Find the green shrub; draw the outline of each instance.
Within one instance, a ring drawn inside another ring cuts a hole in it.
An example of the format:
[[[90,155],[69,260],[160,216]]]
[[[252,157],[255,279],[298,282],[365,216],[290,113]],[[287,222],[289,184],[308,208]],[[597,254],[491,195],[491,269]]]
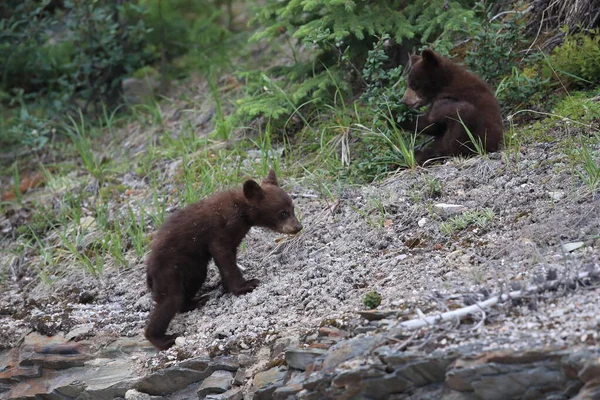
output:
[[[362,74],[365,84],[365,88],[360,98],[370,109],[374,116],[374,122],[380,119],[392,120],[395,122],[401,122],[405,117],[408,112],[408,108],[399,102],[406,88],[405,79],[400,79],[402,72],[402,66],[390,68],[385,67],[389,59],[384,47],[385,42],[390,40],[389,34],[385,34],[376,42],[372,50],[369,50]]]
[[[563,43],[555,48],[549,58],[549,63],[544,69],[544,76],[549,77],[554,77],[554,71],[559,74],[559,77],[563,84],[572,84],[576,86],[583,87],[589,86],[600,82],[600,35],[597,30],[592,30],[586,33],[581,32],[570,35],[566,30],[566,35]]]
[[[454,35],[461,30],[465,22],[473,19],[473,12],[468,8],[475,2],[468,0],[433,0],[428,2],[391,0],[374,1],[332,0],[328,1],[308,0],[267,0],[258,11],[254,22],[260,24],[261,29],[253,36],[254,40],[268,39],[272,42],[283,40],[291,46],[294,57],[293,63],[274,67],[267,71],[245,75],[248,85],[248,96],[238,103],[238,116],[252,118],[258,115],[285,122],[292,113],[311,113],[303,110],[309,105],[316,108],[331,103],[340,96],[354,96],[361,93],[365,86],[372,88],[377,84],[376,79],[366,83],[363,78],[363,68],[374,78],[369,69],[375,67],[366,65],[369,53],[384,35],[389,35],[389,54],[400,55],[409,51],[413,45],[418,47],[433,43],[440,50],[449,48]],[[394,56],[386,64],[386,70],[398,65],[398,58]],[[296,53],[296,47],[303,46],[309,50],[308,56]],[[398,73],[392,71],[387,78]]]
[[[595,93],[575,92],[558,102],[552,111],[552,113],[557,116],[552,118],[567,118],[581,123],[588,124],[595,120],[600,119],[600,103],[594,97]]]
[[[539,100],[539,94],[548,80],[540,77],[533,69],[529,67],[529,74],[522,69],[540,62],[541,54],[533,52],[521,52],[528,41],[526,34],[526,25],[520,13],[511,13],[503,19],[498,18],[493,19],[492,6],[485,8],[484,3],[478,3],[476,8],[481,18],[481,24],[471,24],[466,31],[469,35],[471,44],[466,53],[465,61],[469,69],[484,79],[487,83],[496,88],[496,95],[504,112],[511,111],[526,105],[530,105]]]
[[[381,296],[375,291],[371,291],[367,293],[366,294],[363,300],[363,303],[367,308],[372,309],[376,308],[380,305],[381,301]]]
[[[229,64],[229,57],[236,49],[230,41],[232,33],[222,21],[223,14],[219,6],[224,1],[204,0],[137,0],[144,11],[142,19],[145,25],[150,28],[145,37],[146,46],[154,52],[163,56],[165,60],[177,60],[166,66],[168,74],[172,77],[180,77],[186,74],[191,69],[207,72],[211,67]]]

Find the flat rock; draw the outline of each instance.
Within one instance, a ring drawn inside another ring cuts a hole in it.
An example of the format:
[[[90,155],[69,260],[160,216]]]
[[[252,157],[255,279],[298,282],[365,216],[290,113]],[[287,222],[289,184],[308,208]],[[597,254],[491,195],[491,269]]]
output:
[[[258,400],[263,400],[271,399],[274,392],[278,387],[284,386],[286,376],[288,372],[284,367],[275,367],[265,371],[259,372],[253,376],[253,386],[255,390],[253,399]]]
[[[156,350],[153,345],[142,337],[130,337],[132,338],[122,337],[124,338],[119,338],[111,342],[100,350],[100,355],[114,358],[125,354],[128,355],[138,352],[152,354],[156,352]]]
[[[243,399],[243,395],[242,388],[238,387],[227,390],[228,391],[224,392],[219,394],[210,394],[203,398],[206,400],[241,400]]]
[[[335,327],[327,326],[323,326],[318,329],[318,336],[321,337],[342,338],[346,337],[348,334],[348,332],[344,330]]]
[[[363,318],[369,321],[376,321],[384,319],[388,319],[391,317],[395,317],[398,313],[398,311],[392,310],[361,310],[356,312]]]
[[[89,334],[90,331],[94,328],[94,324],[88,323],[90,324],[83,324],[78,326],[66,334],[65,337],[66,340],[78,340],[84,337]]]
[[[204,380],[200,386],[197,392],[198,398],[202,399],[209,394],[215,394],[223,393],[230,389],[231,387],[234,376],[232,372],[228,371],[221,370],[217,370]]]
[[[373,336],[357,337],[341,342],[333,346],[327,353],[324,358],[322,368],[326,371],[334,368],[341,363],[359,355],[366,355],[377,347],[385,342],[386,338],[382,335],[371,335]]]
[[[53,369],[57,370],[83,366],[85,362],[91,358],[91,355],[85,353],[86,349],[81,343],[54,343],[50,344],[31,346],[24,346],[20,349],[19,360],[19,364],[22,366],[39,365],[44,368]]]
[[[160,399],[161,397],[154,396],[148,395],[150,394],[140,392],[134,389],[131,389],[126,392],[124,396],[125,400],[151,400]]]
[[[233,384],[239,386],[243,385],[246,380],[246,370],[244,369],[238,369],[235,374],[233,382]]]
[[[130,364],[129,360],[94,359],[87,362],[82,366],[62,370],[42,369],[42,375],[38,378],[25,380],[13,386],[7,398],[47,398],[51,399],[74,398],[85,392],[92,398],[101,400],[124,396],[127,391],[134,385],[138,378],[130,370]]]
[[[299,348],[288,348],[285,352],[285,360],[288,366],[295,369],[302,370],[302,371],[306,370],[307,366],[314,362],[317,358],[322,356],[326,354],[326,350],[314,348],[309,348],[305,349]]]
[[[433,206],[433,211],[437,214],[443,218],[448,218],[455,215],[459,214],[467,210],[466,206],[455,204],[439,203],[434,205]]]
[[[209,367],[203,370],[184,368],[179,365],[158,371],[142,379],[135,385],[135,389],[148,394],[162,396],[181,390],[185,388],[192,383],[203,380],[212,374],[213,369]]]
[[[232,357],[221,357],[213,359],[202,356],[186,360],[177,365],[154,373],[141,379],[136,385],[135,389],[149,394],[162,396],[182,390],[192,383],[202,381],[218,370],[234,372],[239,368],[239,363]]]

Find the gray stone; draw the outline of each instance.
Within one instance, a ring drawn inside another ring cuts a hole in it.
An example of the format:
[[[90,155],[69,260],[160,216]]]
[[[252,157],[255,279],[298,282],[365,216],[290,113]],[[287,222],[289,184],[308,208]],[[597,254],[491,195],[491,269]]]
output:
[[[201,385],[197,393],[199,399],[202,399],[209,394],[217,393],[223,393],[230,389],[232,384],[233,378],[233,373],[229,371],[217,370],[204,380]]]
[[[134,376],[130,370],[130,362],[126,360],[95,359],[86,362],[84,366],[60,370],[43,369],[40,378],[26,380],[13,386],[8,398],[42,398],[57,399],[80,397],[97,399],[101,400],[124,396],[127,391],[134,385],[138,378]]]
[[[318,329],[318,336],[320,337],[341,338],[348,336],[348,332],[344,330],[335,327],[329,326],[323,326]]]
[[[600,399],[600,379],[592,382],[588,382],[580,391],[577,396],[574,397],[570,400],[583,400],[596,399]]]
[[[70,368],[83,366],[86,361],[91,359],[91,355],[85,353],[85,348],[82,344],[76,343],[60,343],[56,344],[48,344],[41,346],[24,346],[20,349],[19,360],[19,365],[24,366],[38,365],[44,368],[60,370]]]
[[[271,359],[277,358],[281,354],[289,347],[294,347],[298,345],[298,339],[295,337],[284,337],[276,340],[272,348],[271,355],[270,354]]]
[[[460,391],[471,391],[479,397],[492,400],[498,400],[517,397],[522,397],[528,394],[529,398],[536,398],[537,388],[543,388],[547,393],[552,389],[558,390],[566,385],[566,379],[560,370],[559,366],[555,364],[544,365],[518,364],[503,364],[491,363],[481,365],[477,367],[467,368],[456,375],[453,370],[447,374],[446,384],[452,389]]]
[[[287,386],[280,387],[278,388],[274,391],[272,396],[273,400],[286,400],[291,398],[295,398],[295,395],[299,393],[302,389],[302,387],[298,387],[297,385],[285,385]]]
[[[325,350],[312,348],[303,349],[299,348],[288,348],[285,352],[285,360],[288,366],[295,369],[302,370],[302,371],[306,370],[307,366],[314,362],[317,358],[322,356],[327,353]]]
[[[53,390],[53,393],[58,394],[65,396],[69,398],[74,398],[78,396],[86,390],[86,384],[81,381],[73,381],[66,385],[61,387],[59,387]]]
[[[244,384],[246,380],[246,373],[245,369],[238,369],[236,373],[235,374],[233,382],[234,385],[240,386]]]
[[[295,398],[295,395],[301,391],[306,378],[306,374],[304,372],[292,371],[290,376],[287,381],[285,386],[277,388],[273,394],[273,400],[284,400],[290,398]]]
[[[448,218],[455,215],[459,214],[467,210],[466,206],[454,204],[438,203],[433,206],[433,211],[437,214],[443,218]]]
[[[376,321],[385,319],[389,319],[391,317],[395,317],[398,313],[398,311],[390,310],[362,310],[357,312],[361,317],[369,321]]]
[[[579,379],[583,382],[586,383],[590,381],[600,379],[600,361],[597,359],[591,359],[586,362],[581,370],[578,375]]]
[[[238,360],[239,366],[243,367],[247,367],[252,365],[257,362],[255,358],[245,354],[239,354],[238,356]]]
[[[198,382],[205,379],[217,370],[221,370],[235,372],[239,367],[238,361],[231,357],[223,357],[212,359],[205,357],[198,357],[186,360],[175,366],[162,370],[156,372],[139,380],[135,387],[137,390],[154,395],[164,395],[181,390],[194,382]]]
[[[400,365],[396,363],[397,367],[396,374],[400,377],[402,377],[414,385],[418,387],[434,383],[444,382],[446,374],[446,371],[452,360],[430,357],[414,361],[410,361]]]
[[[203,370],[199,370],[187,368],[183,368],[179,365],[158,371],[142,379],[135,385],[135,389],[153,395],[163,396],[183,389],[193,382],[201,381],[211,375],[213,371],[212,367],[207,367]]]
[[[132,338],[122,337],[124,338],[119,338],[113,341],[101,349],[100,355],[115,358],[125,355],[133,354],[135,352],[141,352],[149,354],[154,354],[156,350],[153,345],[142,337],[130,337]]]
[[[76,340],[76,341],[81,339],[88,335],[90,331],[94,328],[94,324],[90,323],[89,324],[85,324],[79,325],[75,328],[66,334],[65,337],[66,340]]]
[[[333,346],[327,353],[323,361],[323,371],[331,370],[341,363],[359,355],[364,355],[368,354],[377,347],[385,342],[386,338],[382,335],[373,335],[371,336],[359,337],[350,339],[339,343]]]
[[[228,390],[225,392],[218,394],[210,394],[203,399],[208,400],[241,400],[243,399],[243,395],[242,388],[237,387]]]
[[[255,391],[253,399],[258,400],[264,400],[271,399],[274,392],[277,388],[285,385],[285,382],[288,371],[282,367],[275,367],[263,372],[256,373],[253,379],[253,386]]]
[[[151,400],[160,399],[161,397],[154,396],[148,395],[150,394],[140,392],[134,389],[129,389],[125,394],[124,399],[127,400]]]

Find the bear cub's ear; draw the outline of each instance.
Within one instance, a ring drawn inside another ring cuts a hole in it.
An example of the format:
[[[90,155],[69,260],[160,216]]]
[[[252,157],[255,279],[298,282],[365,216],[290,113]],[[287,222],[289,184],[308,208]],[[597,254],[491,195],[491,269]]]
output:
[[[417,62],[421,60],[421,56],[413,54],[413,55],[410,56],[410,62],[409,66],[411,67],[415,65]]]
[[[244,182],[243,188],[243,192],[246,199],[251,200],[261,200],[264,196],[264,192],[258,183],[253,180],[248,180]]]
[[[438,55],[430,49],[427,49],[423,50],[422,55],[423,60],[427,62],[427,64],[434,66],[440,65],[439,64],[440,60]]]
[[[263,183],[270,184],[277,186],[279,186],[275,171],[272,169],[271,169],[268,174],[266,178],[263,182]]]

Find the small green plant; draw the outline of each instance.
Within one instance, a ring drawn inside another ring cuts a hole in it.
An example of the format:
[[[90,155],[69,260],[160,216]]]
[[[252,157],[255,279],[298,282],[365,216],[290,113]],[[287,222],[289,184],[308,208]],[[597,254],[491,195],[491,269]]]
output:
[[[459,113],[458,115],[459,121],[465,130],[469,138],[470,142],[473,146],[473,148],[470,148],[471,151],[484,158],[487,154],[486,148],[485,137],[483,139],[480,137],[475,137],[470,130],[465,124]],[[462,144],[468,147],[468,144]]]
[[[210,89],[211,94],[215,103],[216,116],[215,127],[214,132],[217,138],[224,141],[229,141],[232,130],[231,124],[232,120],[231,118],[225,118],[223,113],[221,96],[218,88],[216,82],[213,71],[211,70],[208,75],[208,81]]]
[[[68,116],[71,122],[71,126],[66,126],[66,131],[81,159],[86,170],[95,178],[102,183],[105,176],[105,165],[101,157],[97,156],[92,149],[92,145],[84,118],[80,110],[79,117],[79,122],[75,121],[72,117]]]
[[[22,204],[23,198],[22,200],[22,195],[20,187],[20,176],[18,166],[16,162],[14,162],[12,167],[13,173],[13,192],[15,196],[15,198],[18,204]]]
[[[130,204],[127,208],[126,230],[125,231],[131,242],[136,254],[139,258],[142,258],[146,250],[148,239],[146,230],[145,219],[143,215],[138,218]]]
[[[513,166],[517,167],[519,163],[521,148],[521,132],[516,132],[514,124],[511,118],[509,121],[510,125],[509,130],[505,132],[503,137],[504,143],[504,147],[503,156],[506,164],[508,165],[512,164]]]
[[[364,297],[363,302],[364,306],[370,309],[374,309],[378,307],[381,303],[381,295],[375,291],[371,291],[367,293],[366,293]]]
[[[440,197],[442,193],[442,182],[438,179],[434,177],[426,176],[424,183],[424,193],[427,198],[435,199]]]
[[[279,176],[280,170],[280,163],[281,153],[274,149],[271,142],[272,133],[271,128],[271,124],[267,123],[265,130],[260,132],[259,135],[258,140],[250,140],[260,151],[260,169],[256,172],[261,176],[266,176],[272,167]]]
[[[381,153],[380,157],[374,156],[373,151],[368,151],[365,155],[370,158],[364,161],[360,166],[364,168],[368,166],[369,169],[373,169],[372,164],[378,165],[383,164],[382,173],[388,171],[391,165],[402,166],[413,169],[417,166],[414,151],[417,140],[418,133],[412,133],[407,135],[404,131],[398,129],[393,122],[390,129],[384,128],[379,128],[375,131],[363,125],[358,124],[356,125],[365,132],[367,136],[374,136],[377,140],[370,143],[377,144],[382,148],[374,154]]]
[[[572,154],[572,158],[575,165],[575,171],[580,178],[588,187],[594,196],[600,188],[600,151],[594,149],[594,143],[598,143],[600,140],[600,136],[597,135],[594,140],[588,141],[581,140],[578,146],[577,146]]]
[[[456,232],[461,231],[472,225],[482,228],[486,228],[492,221],[495,215],[492,209],[488,208],[481,210],[472,210],[466,211],[460,215],[455,216],[440,224],[440,231],[446,236],[450,236]]]

